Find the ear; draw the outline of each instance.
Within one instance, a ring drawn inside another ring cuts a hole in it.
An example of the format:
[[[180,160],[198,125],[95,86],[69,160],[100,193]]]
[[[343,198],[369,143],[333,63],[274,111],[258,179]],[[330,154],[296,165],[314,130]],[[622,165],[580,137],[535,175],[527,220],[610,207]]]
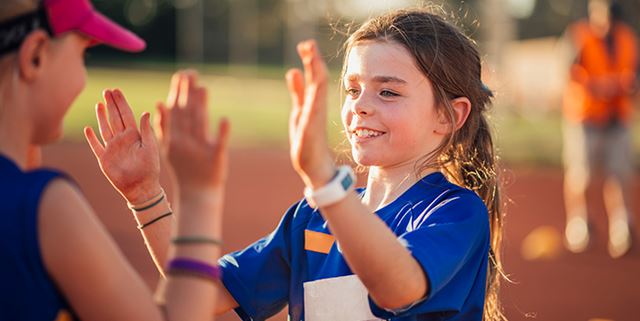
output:
[[[21,78],[28,82],[30,82],[37,78],[45,61],[45,50],[49,42],[49,36],[45,31],[37,30],[28,35],[20,47],[18,53],[19,70]]]
[[[452,108],[454,119],[453,125],[447,114],[443,112],[439,113],[439,117],[437,127],[436,125],[435,133],[443,135],[451,133],[461,128],[464,124],[471,110],[471,104],[470,100],[466,97],[459,97],[449,101]]]

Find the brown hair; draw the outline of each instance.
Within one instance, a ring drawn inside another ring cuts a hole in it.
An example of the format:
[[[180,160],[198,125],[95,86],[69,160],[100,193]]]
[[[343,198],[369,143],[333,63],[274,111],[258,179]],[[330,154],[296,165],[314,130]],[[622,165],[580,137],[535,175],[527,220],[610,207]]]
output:
[[[424,156],[420,162],[416,164],[416,172],[419,176],[426,168],[439,168],[453,182],[474,191],[482,198],[488,209],[490,223],[491,241],[484,313],[483,319],[489,321],[506,319],[501,309],[498,298],[499,283],[503,274],[500,257],[501,233],[503,222],[494,148],[490,130],[485,115],[491,101],[492,93],[481,81],[481,61],[475,43],[452,24],[427,9],[398,10],[369,20],[351,35],[345,44],[345,58],[352,47],[363,41],[380,41],[400,44],[412,54],[418,67],[432,83],[438,110],[447,116],[451,124],[455,124],[455,116],[450,101],[458,97],[467,97],[471,103],[471,111],[464,125],[458,130],[452,131],[434,151]]]

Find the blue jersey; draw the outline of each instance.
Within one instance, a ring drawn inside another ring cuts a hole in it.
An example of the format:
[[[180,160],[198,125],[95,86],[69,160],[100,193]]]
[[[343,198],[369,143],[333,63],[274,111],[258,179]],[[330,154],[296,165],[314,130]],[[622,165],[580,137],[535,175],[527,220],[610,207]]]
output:
[[[389,311],[379,307],[372,301],[347,264],[323,217],[303,200],[293,205],[284,215],[277,228],[270,234],[243,250],[229,254],[219,260],[223,271],[223,283],[239,305],[236,311],[243,320],[264,320],[278,312],[288,304],[290,321],[341,320],[358,321],[383,319],[398,321],[421,320],[482,320],[490,243],[489,219],[486,206],[474,192],[451,183],[440,173],[433,173],[422,179],[395,200],[374,213],[389,227],[422,267],[428,279],[429,290],[425,298],[401,310]],[[360,303],[358,291],[364,291]],[[359,315],[357,309],[367,310]]]
[[[2,286],[0,293],[0,321],[28,320],[68,320],[70,316],[67,303],[46,271],[41,255],[38,240],[38,208],[43,191],[51,180],[62,175],[57,172],[45,170],[39,170],[28,172],[23,172],[10,160],[0,154],[0,273],[3,277]]]

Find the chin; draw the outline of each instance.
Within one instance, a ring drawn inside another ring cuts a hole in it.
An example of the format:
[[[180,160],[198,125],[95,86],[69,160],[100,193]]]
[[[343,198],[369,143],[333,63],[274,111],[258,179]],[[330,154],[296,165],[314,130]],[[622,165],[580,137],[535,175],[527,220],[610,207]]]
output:
[[[35,138],[33,142],[33,144],[40,145],[45,145],[54,143],[58,141],[62,138],[63,134],[62,126],[59,127],[46,133],[42,133]]]
[[[372,166],[376,166],[380,165],[380,163],[379,159],[375,157],[376,156],[370,154],[364,153],[354,150],[352,150],[352,157],[355,163],[359,165],[368,167]]]

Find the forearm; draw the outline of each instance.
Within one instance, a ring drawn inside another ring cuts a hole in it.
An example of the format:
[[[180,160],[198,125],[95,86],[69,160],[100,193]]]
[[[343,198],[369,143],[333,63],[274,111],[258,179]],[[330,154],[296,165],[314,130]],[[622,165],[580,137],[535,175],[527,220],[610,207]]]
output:
[[[161,275],[164,276],[164,267],[166,264],[169,245],[170,234],[175,223],[176,214],[169,203],[166,195],[163,190],[159,195],[143,203],[135,204],[128,203],[129,208],[131,209],[150,255]]]
[[[188,191],[180,196],[184,215],[178,217],[176,227],[173,233],[174,237],[189,238],[205,238],[216,241],[221,239],[221,222],[223,206],[223,190],[200,191],[196,193]],[[197,301],[186,305],[173,303],[186,295],[188,291],[194,291],[192,286],[181,280],[182,278],[168,275],[165,296],[171,304],[176,304],[175,314],[182,315],[193,309],[208,309],[207,314],[221,314],[237,306],[237,305],[220,280],[216,280],[212,282],[202,282],[195,291],[202,293],[202,297],[198,296]],[[221,254],[221,245],[214,242],[198,242],[194,243],[170,245],[169,258],[186,258],[200,261],[213,266],[217,265],[217,261]],[[215,289],[212,296],[210,292],[211,288]],[[192,280],[191,283],[200,281]],[[169,312],[171,307],[167,306]]]
[[[202,320],[211,320],[211,313],[215,308],[216,298],[219,291],[217,287],[218,281],[185,275],[175,275],[169,274],[162,282],[157,291],[160,301],[164,303],[168,320],[194,320],[192,316],[203,316]],[[220,255],[219,246],[202,244],[190,246],[170,246],[169,258],[179,258],[183,259],[196,260],[207,264],[213,266],[217,265],[217,259]]]
[[[156,267],[161,275],[164,276],[164,268],[166,265],[170,242],[170,235],[175,222],[175,217],[171,217],[159,221],[153,225],[141,230],[141,233],[148,251]]]
[[[346,198],[332,205],[319,209],[328,222],[330,228],[339,243],[343,254],[352,271],[357,274],[367,288],[373,300],[384,308],[393,309],[403,307],[418,300],[426,295],[428,286],[425,274],[420,266],[407,249],[399,242],[397,238],[385,223],[369,210],[354,193],[350,193]]]
[[[164,267],[167,262],[167,253],[169,249],[170,237],[172,231],[176,224],[176,217],[180,215],[173,210],[173,215],[159,220],[150,225],[140,229],[148,251],[160,274],[164,276]],[[179,200],[186,204],[184,211],[190,215],[199,215],[210,216],[217,211],[222,211],[222,191],[212,191],[202,193],[196,198],[201,198],[202,200],[194,200],[194,196],[185,196],[186,199]],[[206,235],[221,240],[222,236],[221,227],[222,223],[219,219],[209,224],[203,224],[199,221],[189,220],[178,225],[178,235],[197,236],[201,236]],[[165,198],[163,202],[146,211],[142,212],[133,211],[134,215],[139,226],[172,210]]]

